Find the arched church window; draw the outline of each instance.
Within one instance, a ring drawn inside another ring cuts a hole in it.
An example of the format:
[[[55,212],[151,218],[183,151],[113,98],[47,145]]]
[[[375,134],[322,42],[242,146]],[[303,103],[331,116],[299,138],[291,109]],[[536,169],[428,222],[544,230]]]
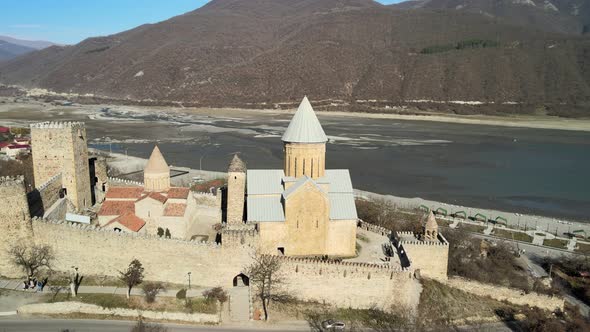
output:
[[[294,176],[297,177],[297,158],[295,158],[294,169]]]
[[[313,178],[314,174],[314,161],[312,157],[311,164],[311,175]]]
[[[316,220],[316,228],[320,227],[319,226],[319,223],[317,219]]]

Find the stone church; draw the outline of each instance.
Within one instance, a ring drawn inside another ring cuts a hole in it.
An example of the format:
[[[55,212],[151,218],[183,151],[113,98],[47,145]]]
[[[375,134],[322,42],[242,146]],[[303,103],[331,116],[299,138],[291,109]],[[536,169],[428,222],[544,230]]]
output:
[[[243,162],[236,155],[230,165],[228,173],[227,227],[238,226],[244,223],[256,225],[259,235],[258,249],[263,253],[293,256],[322,256],[351,257],[355,255],[357,213],[349,171],[345,169],[326,170],[326,143],[328,139],[308,99],[304,97],[282,138],[284,149],[284,169],[269,169],[247,170]]]

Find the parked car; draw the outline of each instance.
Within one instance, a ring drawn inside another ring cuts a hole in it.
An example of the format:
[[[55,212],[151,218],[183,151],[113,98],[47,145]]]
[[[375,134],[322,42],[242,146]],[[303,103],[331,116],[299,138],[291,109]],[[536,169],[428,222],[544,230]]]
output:
[[[323,321],[322,324],[322,328],[326,331],[343,331],[345,328],[345,323],[340,321],[336,321],[332,319],[328,319],[330,320]]]

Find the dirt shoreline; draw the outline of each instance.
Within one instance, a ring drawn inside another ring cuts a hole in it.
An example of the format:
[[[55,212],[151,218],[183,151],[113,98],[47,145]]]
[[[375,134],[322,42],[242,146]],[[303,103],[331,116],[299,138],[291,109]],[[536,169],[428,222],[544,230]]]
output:
[[[494,126],[516,127],[536,129],[549,129],[560,130],[581,131],[590,132],[590,118],[586,118],[582,119],[578,118],[574,119],[549,116],[529,116],[525,115],[509,116],[474,115],[470,116],[466,115],[452,115],[441,113],[409,114],[372,113],[331,111],[316,111],[316,114],[323,116],[333,116],[357,118],[380,119],[406,120],[413,121],[424,121],[459,124],[487,125]],[[296,109],[281,111],[266,109],[239,109],[221,108],[224,110],[232,110],[243,112],[277,114],[294,113]],[[177,110],[186,111],[191,109],[179,109]]]
[[[325,111],[319,110],[315,112],[320,116],[327,116],[375,119],[385,119],[413,121],[426,121],[444,123],[481,125],[543,129],[577,131],[590,132],[590,118],[567,118],[543,115],[508,115],[504,116],[484,115],[455,115],[437,112],[422,112],[418,114],[349,112],[337,111]],[[90,108],[94,107],[101,108],[105,107],[132,110],[148,110],[200,114],[212,116],[237,116],[251,114],[267,114],[271,115],[286,114],[293,114],[296,109],[281,110],[273,109],[255,109],[224,107],[219,108],[201,107],[148,106],[132,105],[106,104],[84,104],[66,108]],[[50,109],[64,109],[64,106],[55,106],[40,102],[23,102],[15,103],[5,97],[0,97],[0,100],[4,100],[3,106],[23,107],[36,105],[46,107],[50,105]]]

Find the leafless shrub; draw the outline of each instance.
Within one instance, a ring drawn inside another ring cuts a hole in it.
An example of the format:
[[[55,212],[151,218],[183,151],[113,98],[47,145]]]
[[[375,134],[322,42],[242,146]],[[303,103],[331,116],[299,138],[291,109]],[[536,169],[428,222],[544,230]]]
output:
[[[203,296],[208,300],[216,300],[222,303],[226,302],[228,300],[228,296],[226,292],[220,287],[217,287],[210,289],[203,292]]]
[[[142,289],[147,303],[151,303],[155,302],[156,297],[160,292],[165,291],[165,289],[164,285],[160,282],[148,282],[143,285]]]

